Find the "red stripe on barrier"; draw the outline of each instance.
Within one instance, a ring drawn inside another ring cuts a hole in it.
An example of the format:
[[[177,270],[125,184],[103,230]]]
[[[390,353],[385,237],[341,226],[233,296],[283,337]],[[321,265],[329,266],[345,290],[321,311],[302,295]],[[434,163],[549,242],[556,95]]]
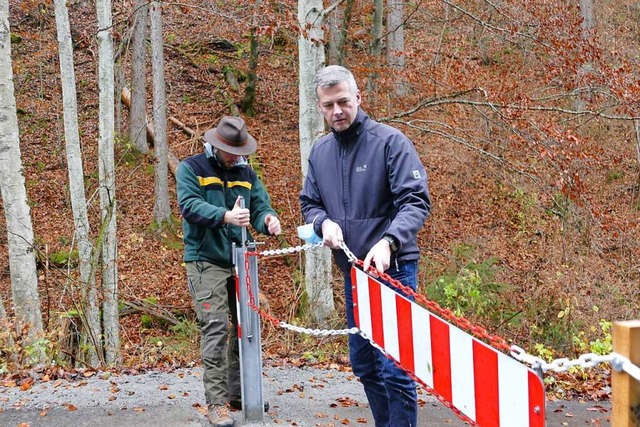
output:
[[[434,390],[440,394],[445,399],[449,402],[452,402],[451,366],[449,325],[435,316],[430,316],[430,321],[432,348],[433,376],[434,382]]]
[[[360,329],[360,322],[358,305],[357,278],[356,269],[352,267],[351,272],[352,297],[353,303],[353,312],[354,316],[355,324]]]
[[[475,408],[476,414],[475,421],[482,426],[500,426],[499,397],[498,364],[498,354],[492,349],[475,340],[473,342],[473,357],[475,393]]]
[[[383,315],[382,304],[381,287],[380,289],[381,283],[370,277],[368,278],[369,289],[369,295],[371,316],[372,338],[378,345],[384,348],[384,336]]]
[[[528,371],[529,413],[529,427],[545,427],[545,401],[544,403],[545,394],[541,379],[532,371]]]
[[[411,302],[403,297],[396,295],[396,303],[397,321],[400,362],[405,369],[415,372],[415,366],[413,340],[413,328]]]

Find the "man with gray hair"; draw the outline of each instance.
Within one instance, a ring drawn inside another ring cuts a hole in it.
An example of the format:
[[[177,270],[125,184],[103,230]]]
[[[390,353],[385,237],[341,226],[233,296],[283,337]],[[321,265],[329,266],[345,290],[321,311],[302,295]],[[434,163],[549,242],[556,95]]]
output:
[[[417,286],[418,261],[420,257],[416,236],[429,214],[431,206],[426,172],[412,142],[397,129],[374,121],[360,108],[361,95],[353,74],[344,67],[332,65],[317,71],[314,83],[317,100],[317,107],[332,131],[316,141],[309,157],[308,173],[299,197],[303,214],[307,223],[313,222],[315,232],[333,252],[334,259],[344,276],[347,325],[350,329],[355,325],[349,258],[339,247],[343,241],[358,259],[364,259],[364,271],[373,267],[414,290]],[[412,378],[361,336],[351,334],[349,338],[350,359],[354,373],[362,382],[377,427],[408,427],[417,425],[417,400],[416,385]]]

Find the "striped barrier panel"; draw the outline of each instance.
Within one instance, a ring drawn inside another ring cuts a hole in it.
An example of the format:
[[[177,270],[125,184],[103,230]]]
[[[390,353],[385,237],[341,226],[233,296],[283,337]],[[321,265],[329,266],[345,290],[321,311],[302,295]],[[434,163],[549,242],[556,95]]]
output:
[[[457,327],[450,324],[354,266],[351,272],[355,320],[358,327],[367,337],[385,350],[388,355],[469,418],[484,427],[543,427],[545,423],[545,395],[542,380],[534,371],[511,357],[489,346]]]

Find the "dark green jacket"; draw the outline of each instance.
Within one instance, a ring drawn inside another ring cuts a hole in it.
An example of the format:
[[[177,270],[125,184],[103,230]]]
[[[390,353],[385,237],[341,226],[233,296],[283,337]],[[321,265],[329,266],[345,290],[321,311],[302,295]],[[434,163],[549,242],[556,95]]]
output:
[[[178,200],[183,219],[184,261],[207,261],[223,267],[232,267],[232,241],[238,245],[242,244],[241,227],[222,223],[225,212],[232,210],[238,196],[244,196],[245,206],[250,210],[250,223],[256,231],[263,234],[269,234],[264,222],[267,214],[277,215],[270,205],[270,198],[265,188],[253,169],[246,164],[227,169],[221,166],[213,155],[208,150],[201,154],[190,157],[180,162],[176,175]],[[250,235],[247,231],[247,239],[252,240]]]

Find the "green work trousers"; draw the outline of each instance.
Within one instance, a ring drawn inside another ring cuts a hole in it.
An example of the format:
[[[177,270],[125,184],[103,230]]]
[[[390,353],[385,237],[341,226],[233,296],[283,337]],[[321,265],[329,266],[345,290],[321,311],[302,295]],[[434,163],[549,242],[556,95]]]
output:
[[[200,345],[204,371],[203,379],[206,403],[217,405],[226,404],[230,398],[240,398],[241,393],[238,333],[238,319],[236,306],[235,285],[235,275],[232,268],[224,268],[205,261],[186,262],[189,290],[191,294],[201,334],[201,340]],[[231,318],[231,329],[229,329],[229,322]]]

